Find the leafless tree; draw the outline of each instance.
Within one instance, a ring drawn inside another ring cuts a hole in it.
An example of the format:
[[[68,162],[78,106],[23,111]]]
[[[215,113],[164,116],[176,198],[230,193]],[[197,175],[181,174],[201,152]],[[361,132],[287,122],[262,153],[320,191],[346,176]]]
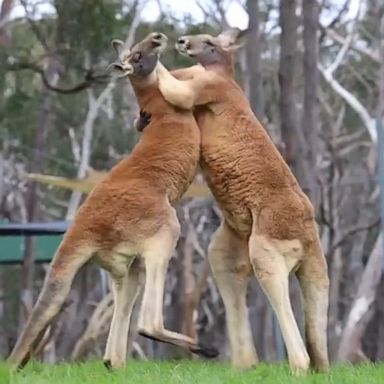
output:
[[[308,186],[309,172],[308,166],[305,162],[301,161],[301,155],[303,152],[306,144],[304,135],[300,126],[297,108],[296,87],[297,51],[298,33],[297,0],[280,0],[279,7],[281,32],[280,43],[279,76],[280,94],[279,103],[281,126],[281,133],[284,146],[283,151],[285,159],[293,170],[301,185],[304,191],[309,192]]]
[[[319,5],[318,0],[305,0],[303,3],[303,33],[304,53],[303,57],[304,87],[304,97],[302,123],[302,129],[306,140],[306,144],[303,148],[302,159],[312,171],[307,173],[307,186],[308,193],[315,207],[318,208],[320,196],[318,192],[317,177],[317,160],[319,136],[318,99],[318,73],[317,69],[318,57],[318,35],[317,37],[319,18]]]
[[[264,110],[264,105],[262,83],[262,75],[261,60],[262,44],[260,30],[261,17],[259,9],[259,0],[247,0],[246,4],[246,8],[249,18],[248,33],[246,45],[246,62],[247,76],[249,83],[249,97],[252,108],[256,115],[261,120],[263,120]]]

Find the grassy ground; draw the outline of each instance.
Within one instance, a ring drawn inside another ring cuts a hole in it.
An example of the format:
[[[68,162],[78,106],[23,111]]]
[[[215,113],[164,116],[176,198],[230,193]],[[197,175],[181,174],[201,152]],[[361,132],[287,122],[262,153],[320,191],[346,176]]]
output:
[[[101,362],[90,362],[82,364],[72,364],[44,365],[35,363],[29,365],[21,372],[11,374],[4,364],[0,364],[0,384],[127,384],[246,384],[250,383],[271,384],[377,384],[384,384],[384,365],[363,365],[355,367],[345,365],[333,367],[329,374],[309,374],[305,376],[297,377],[290,376],[287,365],[269,365],[261,364],[256,369],[246,372],[238,372],[233,370],[227,365],[219,363],[209,363],[185,361],[171,362],[150,362],[130,361],[126,368],[113,372],[107,372]]]

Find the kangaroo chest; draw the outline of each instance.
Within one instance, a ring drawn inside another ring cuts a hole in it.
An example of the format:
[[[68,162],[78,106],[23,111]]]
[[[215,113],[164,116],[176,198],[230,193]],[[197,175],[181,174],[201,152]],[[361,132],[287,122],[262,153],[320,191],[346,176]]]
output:
[[[247,205],[247,196],[249,193],[249,181],[246,175],[246,170],[242,169],[238,159],[232,157],[221,146],[221,149],[210,145],[202,145],[200,164],[206,180],[209,187],[220,207],[226,220],[230,226],[240,234],[247,236],[250,234],[252,226],[252,217],[249,209]]]

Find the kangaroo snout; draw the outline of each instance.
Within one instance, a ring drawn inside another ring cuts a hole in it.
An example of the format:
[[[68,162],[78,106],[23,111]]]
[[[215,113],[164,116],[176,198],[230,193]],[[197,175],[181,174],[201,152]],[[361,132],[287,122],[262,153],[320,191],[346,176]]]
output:
[[[190,50],[191,46],[191,44],[189,40],[185,37],[184,38],[183,36],[178,38],[176,43],[175,46],[176,50],[180,53],[184,54],[188,54],[188,50]]]
[[[163,52],[166,49],[168,41],[168,37],[164,34],[159,32],[154,32],[152,35],[152,42],[151,42],[153,49],[159,53]]]

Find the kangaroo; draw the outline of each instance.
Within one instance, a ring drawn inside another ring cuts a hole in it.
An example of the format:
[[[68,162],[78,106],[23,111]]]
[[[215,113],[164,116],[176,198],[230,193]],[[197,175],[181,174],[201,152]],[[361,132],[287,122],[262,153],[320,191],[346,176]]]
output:
[[[312,204],[303,192],[294,176],[262,126],[253,113],[243,92],[234,79],[233,54],[243,41],[242,31],[231,29],[215,37],[208,35],[181,36],[175,45],[179,53],[194,58],[200,64],[189,68],[173,71],[171,75],[163,66],[157,66],[157,72],[160,91],[168,102],[178,107],[188,109],[193,108],[201,133],[201,153],[200,164],[209,186],[223,213],[223,219],[209,246],[208,256],[214,276],[225,305],[232,364],[237,367],[247,368],[257,364],[257,355],[253,344],[246,303],[246,292],[249,279],[253,271],[270,301],[279,322],[287,349],[291,370],[295,373],[308,371],[310,361],[317,370],[326,371],[329,366],[326,337],[329,284],[326,261],[322,250]],[[292,311],[289,295],[288,277],[290,272],[296,273],[303,293],[307,352]]]
[[[199,345],[196,341],[186,336],[164,329],[162,312],[164,284],[168,265],[180,233],[180,225],[173,206],[180,198],[193,180],[200,153],[200,132],[191,112],[177,109],[165,101],[158,88],[156,70],[159,55],[167,45],[167,37],[160,33],[152,33],[130,50],[123,41],[115,39],[112,43],[120,59],[109,66],[122,77],[128,77],[132,85],[140,107],[152,111],[152,120],[143,133],[139,142],[130,155],[113,167],[107,177],[97,185],[78,211],[71,226],[66,233],[51,263],[42,291],[25,327],[8,359],[8,363],[14,368],[21,367],[27,363],[36,341],[62,305],[76,273],[86,262],[93,260],[110,273],[114,300],[114,311],[104,357],[104,364],[110,368],[119,368],[125,364],[129,323],[132,308],[142,285],[140,279],[141,270],[145,267],[145,284],[138,328],[140,333],[152,338],[177,345],[207,356],[216,355],[216,351]]]

